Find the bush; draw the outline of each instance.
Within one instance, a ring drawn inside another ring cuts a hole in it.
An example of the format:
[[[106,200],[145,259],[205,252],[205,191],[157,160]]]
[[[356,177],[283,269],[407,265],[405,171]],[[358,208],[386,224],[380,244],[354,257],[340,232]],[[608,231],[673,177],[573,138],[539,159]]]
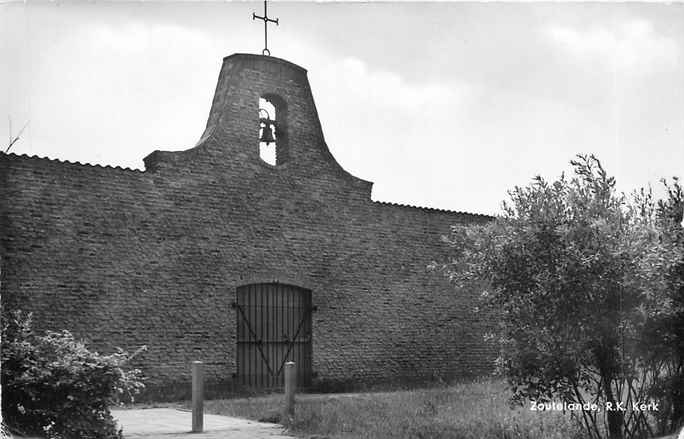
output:
[[[112,355],[103,355],[89,350],[83,342],[76,340],[69,331],[56,332],[48,331],[43,335],[36,335],[31,327],[31,315],[25,316],[20,312],[15,312],[2,325],[2,410],[4,420],[11,429],[26,434],[44,435],[51,439],[69,439],[73,438],[94,439],[122,439],[122,431],[118,430],[108,406],[130,400],[144,387],[140,370],[124,368],[131,356],[119,349]]]

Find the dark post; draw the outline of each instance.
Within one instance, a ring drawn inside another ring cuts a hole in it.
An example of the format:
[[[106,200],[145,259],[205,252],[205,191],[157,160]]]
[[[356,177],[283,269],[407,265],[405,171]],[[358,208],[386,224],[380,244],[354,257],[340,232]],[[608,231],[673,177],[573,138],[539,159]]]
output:
[[[193,361],[192,364],[192,432],[203,432],[203,412],[204,384],[203,363],[200,361]]]
[[[296,386],[296,367],[294,362],[286,362],[284,371],[285,391],[285,395],[284,416],[292,416],[294,413],[295,398]]]

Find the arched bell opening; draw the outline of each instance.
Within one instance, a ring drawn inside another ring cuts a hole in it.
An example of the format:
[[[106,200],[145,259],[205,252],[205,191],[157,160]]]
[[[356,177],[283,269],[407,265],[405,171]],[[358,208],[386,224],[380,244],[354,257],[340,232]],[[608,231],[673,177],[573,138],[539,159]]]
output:
[[[284,100],[278,96],[273,94],[265,94],[259,98],[259,157],[265,162],[276,167],[286,162],[289,158],[287,146],[287,107]]]

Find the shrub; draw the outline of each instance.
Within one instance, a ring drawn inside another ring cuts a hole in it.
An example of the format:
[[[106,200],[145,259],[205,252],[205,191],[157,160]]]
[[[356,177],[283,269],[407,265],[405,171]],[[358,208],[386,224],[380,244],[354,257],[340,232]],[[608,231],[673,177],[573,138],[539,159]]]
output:
[[[89,350],[83,342],[77,341],[69,331],[54,332],[48,331],[39,336],[31,329],[31,315],[24,316],[21,312],[15,312],[4,322],[2,331],[2,408],[4,421],[13,429],[24,434],[40,434],[52,439],[72,438],[97,439],[122,438],[122,431],[118,430],[108,406],[130,400],[144,387],[140,370],[126,368],[126,364],[132,356],[119,349],[112,355],[103,355]]]

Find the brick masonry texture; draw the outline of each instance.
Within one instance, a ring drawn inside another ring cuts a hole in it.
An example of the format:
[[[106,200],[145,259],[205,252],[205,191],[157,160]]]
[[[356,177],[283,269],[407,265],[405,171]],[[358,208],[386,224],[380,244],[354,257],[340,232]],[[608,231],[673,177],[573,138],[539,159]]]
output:
[[[472,312],[474,292],[457,290],[439,274],[427,270],[428,263],[448,256],[448,248],[440,240],[452,224],[490,221],[487,216],[375,202],[370,199],[372,183],[354,177],[339,166],[326,146],[305,70],[284,60],[257,55],[238,54],[225,57],[205,132],[196,147],[180,152],[155,151],[145,158],[145,172],[0,153],[0,224],[3,308],[33,311],[38,329],[68,329],[105,353],[118,346],[131,351],[144,344],[150,348],[136,359],[159,398],[181,397],[188,382],[191,360],[205,360],[208,384],[216,389],[230,389],[236,366],[236,311],[231,308],[238,285],[276,281],[313,290],[313,355],[314,383],[318,388],[387,382],[404,383],[476,375],[490,370],[494,351],[481,339],[488,322]],[[287,161],[279,166],[268,165],[258,157],[258,98],[273,93],[286,103],[286,131],[278,140],[287,144]]]

